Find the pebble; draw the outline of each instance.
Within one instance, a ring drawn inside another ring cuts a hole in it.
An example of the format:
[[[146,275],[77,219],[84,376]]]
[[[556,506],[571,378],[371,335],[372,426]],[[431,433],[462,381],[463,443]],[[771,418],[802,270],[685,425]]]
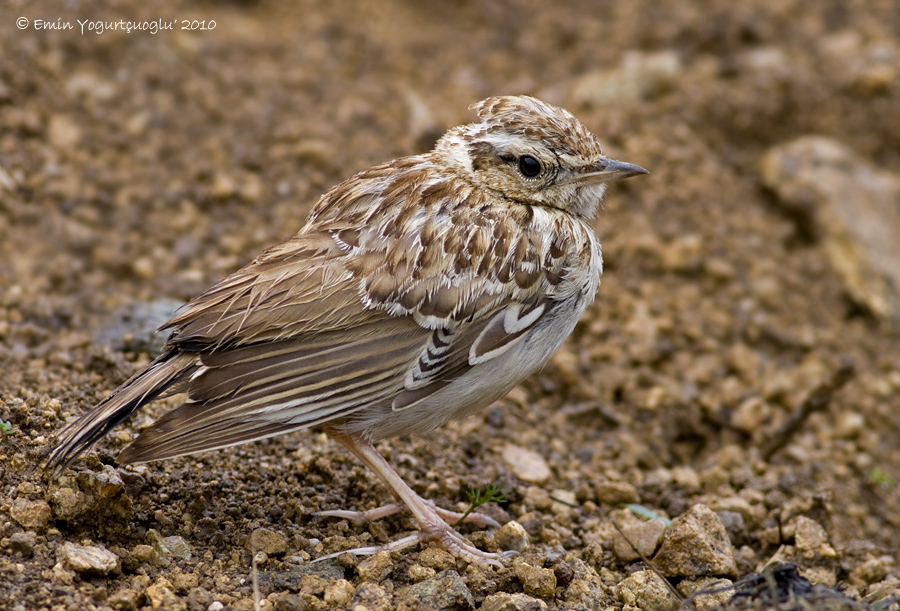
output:
[[[423,609],[462,611],[476,608],[474,598],[461,577],[456,571],[447,570],[438,574],[433,578],[413,585],[400,594],[397,611],[411,611]]]
[[[544,611],[548,609],[547,604],[542,600],[527,595],[522,593],[516,593],[512,594],[503,592],[493,594],[485,598],[480,609],[482,611]]]
[[[692,604],[689,608],[703,611],[724,608],[734,593],[733,582],[728,579],[709,577],[703,577],[695,579],[684,579],[677,586],[678,591],[684,596],[690,598]],[[703,590],[704,593],[697,594]]]
[[[55,517],[70,523],[107,525],[110,521],[129,521],[133,513],[133,505],[122,479],[117,471],[109,465],[104,465],[100,471],[82,471],[75,474],[65,474],[55,481],[59,484],[51,487],[49,495]]]
[[[779,202],[795,216],[799,214],[810,226],[805,228],[821,243],[822,250],[841,280],[848,295],[859,305],[881,318],[900,321],[900,266],[895,265],[900,258],[900,207],[900,176],[869,163],[842,142],[819,136],[805,136],[770,149],[764,156],[761,166],[761,181],[776,193]]]
[[[385,589],[378,585],[373,583],[364,583],[356,590],[356,594],[350,604],[348,608],[357,611],[394,611],[394,606],[392,602],[392,597]]]
[[[539,453],[511,444],[506,444],[502,451],[502,456],[517,477],[523,481],[536,484],[543,482],[550,478],[551,472],[546,460]]]
[[[794,537],[797,550],[807,559],[813,559],[817,556],[829,558],[836,558],[836,553],[833,547],[829,544],[827,534],[824,528],[817,522],[805,516],[797,516],[795,519],[795,532]]]
[[[435,569],[418,564],[412,564],[408,570],[408,576],[411,582],[416,583],[432,578],[436,575]]]
[[[66,542],[63,547],[63,557],[69,568],[79,573],[105,575],[116,570],[119,565],[119,557],[102,546],[84,546]]]
[[[650,559],[662,541],[666,528],[666,523],[661,519],[657,518],[643,523],[623,527],[621,532],[616,532],[613,541],[613,552],[619,560],[626,562],[634,561],[642,556]]]
[[[386,551],[380,551],[375,554],[366,558],[358,564],[357,570],[362,581],[369,582],[380,582],[389,576],[393,569],[390,553]]]
[[[43,529],[47,524],[52,516],[51,508],[48,503],[42,500],[35,500],[33,501],[22,498],[17,498],[11,504],[9,511],[11,517],[24,528],[31,530]]]
[[[34,533],[28,532],[24,533],[13,533],[9,538],[8,547],[11,552],[19,554],[24,557],[29,557],[33,554],[35,542],[35,538]]]
[[[649,53],[634,51],[626,53],[619,67],[606,70],[591,71],[581,76],[574,81],[571,88],[571,97],[578,105],[601,106],[612,106],[630,102],[655,98],[676,87],[683,70],[682,62],[675,51],[665,50],[657,52]]]
[[[526,594],[546,598],[553,598],[557,583],[557,579],[553,570],[530,565],[524,561],[515,565],[515,572],[516,576],[521,583]]]
[[[734,550],[725,528],[717,515],[705,505],[697,504],[684,514],[674,519],[662,544],[654,560],[658,568],[666,577],[721,576],[735,576],[737,572],[734,556]]]
[[[325,603],[334,608],[346,606],[353,598],[356,591],[353,585],[347,579],[337,579],[325,587],[323,598]]]
[[[594,485],[596,497],[599,502],[617,506],[623,504],[635,503],[639,502],[639,497],[637,489],[632,485],[626,482],[608,481],[599,482]]]
[[[160,577],[155,583],[147,587],[146,592],[147,597],[150,599],[151,605],[154,609],[164,609],[174,611],[184,611],[187,607],[187,603],[179,598],[175,593],[171,582],[164,577]]]
[[[514,520],[503,525],[494,535],[494,540],[501,550],[506,551],[515,551],[521,553],[528,549],[529,543],[528,534],[523,525]]]
[[[252,553],[263,552],[268,556],[282,556],[286,554],[288,550],[288,539],[282,534],[266,528],[257,528],[251,532],[245,543],[246,549]]]
[[[615,586],[615,594],[624,605],[648,611],[655,611],[659,609],[678,608],[679,602],[663,579],[650,570],[634,572]]]

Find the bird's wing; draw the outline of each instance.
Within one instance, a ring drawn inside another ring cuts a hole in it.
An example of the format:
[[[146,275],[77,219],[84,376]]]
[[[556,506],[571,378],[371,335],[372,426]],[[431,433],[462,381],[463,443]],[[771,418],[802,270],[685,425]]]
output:
[[[472,189],[448,190],[445,184],[409,176],[399,185],[361,180],[363,187],[344,184],[342,213],[331,216],[321,201],[308,226],[291,240],[262,254],[258,259],[201,295],[166,326],[173,327],[170,349],[195,356],[194,366],[178,379],[189,400],[161,418],[119,455],[122,462],[142,462],[232,445],[343,418],[368,407],[401,408],[416,403],[469,370],[501,354],[532,330],[553,304],[579,288],[574,286],[570,243],[594,249],[592,240],[563,222],[555,232],[529,230],[533,213],[524,206],[496,211],[479,199],[484,196]],[[361,217],[348,213],[355,205]]]

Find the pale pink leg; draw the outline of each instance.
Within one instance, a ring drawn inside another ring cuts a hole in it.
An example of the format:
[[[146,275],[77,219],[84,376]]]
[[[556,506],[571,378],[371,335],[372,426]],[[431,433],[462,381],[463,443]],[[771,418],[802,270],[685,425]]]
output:
[[[348,519],[358,526],[367,522],[377,520],[409,509],[405,504],[399,502],[364,511],[336,510],[318,511],[315,515]],[[466,523],[471,523],[482,528],[499,528],[501,525],[491,517],[477,512],[472,512],[462,520]],[[465,515],[460,512],[456,512],[438,507],[432,500],[423,499],[435,512],[439,516],[446,521],[455,523]]]
[[[468,562],[482,566],[492,565],[502,566],[500,560],[505,554],[488,553],[476,548],[442,519],[434,505],[422,498],[409,487],[369,441],[357,434],[341,434],[330,430],[329,435],[341,443],[364,464],[371,469],[413,514],[419,525],[419,532],[382,546],[352,549],[347,551],[360,555],[373,554],[379,551],[393,551],[405,548],[427,540],[435,540],[441,548]],[[399,510],[390,505],[372,511],[376,517],[382,517]],[[446,515],[458,518],[461,514],[442,511]],[[334,553],[328,557],[339,555]]]

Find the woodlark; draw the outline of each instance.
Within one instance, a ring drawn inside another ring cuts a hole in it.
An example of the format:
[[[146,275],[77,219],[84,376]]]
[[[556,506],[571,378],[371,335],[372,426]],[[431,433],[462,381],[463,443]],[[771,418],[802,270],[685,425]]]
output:
[[[444,522],[460,515],[440,509],[414,492],[374,448],[373,441],[398,435],[426,433],[450,420],[478,413],[542,366],[566,339],[597,290],[602,269],[601,250],[590,223],[601,205],[607,182],[648,172],[644,168],[605,157],[597,140],[571,113],[528,96],[492,97],[473,105],[479,121],[450,129],[430,153],[398,159],[361,172],[328,191],[315,205],[304,228],[187,304],[182,312],[162,327],[173,331],[162,355],[62,432],[44,464],[57,473],[135,411],[156,398],[184,392],[185,403],[156,421],[118,455],[122,464],[139,463],[235,445],[309,427],[320,427],[374,471],[401,502],[368,512],[334,511],[322,513],[359,520],[376,518],[408,507],[421,530],[386,546],[351,550],[360,553],[399,549],[427,539],[471,563],[498,564],[502,555],[480,551]],[[467,519],[485,527],[498,525],[487,516],[472,514]]]

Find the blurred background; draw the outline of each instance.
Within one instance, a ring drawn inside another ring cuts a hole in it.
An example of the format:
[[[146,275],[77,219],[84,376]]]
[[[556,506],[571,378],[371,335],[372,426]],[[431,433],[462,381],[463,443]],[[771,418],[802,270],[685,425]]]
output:
[[[0,9],[0,417],[13,434],[0,438],[0,515],[18,501],[47,505],[46,519],[0,524],[0,537],[31,533],[28,553],[0,545],[0,566],[22,565],[12,588],[39,606],[89,597],[81,582],[59,581],[66,595],[24,586],[54,565],[58,545],[96,534],[99,523],[67,514],[36,475],[23,474],[65,419],[80,414],[154,355],[150,330],[178,305],[300,228],[311,205],[331,186],[374,163],[427,151],[447,128],[473,119],[466,107],[487,96],[525,93],[565,107],[597,134],[610,156],[647,167],[652,174],[615,185],[596,224],[606,263],[601,290],[571,339],[544,371],[480,417],[448,427],[425,440],[403,439],[381,447],[384,454],[411,456],[403,472],[419,491],[450,504],[466,501],[465,489],[494,478],[507,486],[507,518],[539,514],[532,539],[575,556],[595,570],[625,577],[628,562],[591,546],[609,544],[609,521],[621,501],[639,502],[673,518],[700,501],[719,513],[735,551],[739,577],[780,551],[823,583],[847,583],[860,595],[893,579],[900,534],[900,349],[900,5],[895,0],[821,1],[527,2],[136,2],[102,2],[4,2]],[[126,567],[100,580],[111,595],[135,574],[168,575],[163,565],[143,564],[132,553],[151,529],[185,538],[197,552],[177,566],[189,573],[206,552],[240,575],[242,563],[228,564],[252,528],[291,529],[294,548],[348,533],[308,514],[324,503],[384,501],[383,492],[338,450],[327,469],[301,450],[311,434],[148,467],[121,523],[102,538]],[[196,499],[208,479],[235,477],[246,453],[261,461],[274,454],[295,467],[271,468],[254,487],[240,481]],[[819,524],[835,554],[796,552],[800,517]],[[535,501],[537,490],[564,492],[582,511],[565,516]],[[143,416],[100,447],[97,472],[146,420]],[[525,448],[545,464],[546,475],[529,473],[508,448]],[[843,357],[853,359],[856,375],[841,389],[828,390]],[[802,412],[804,400],[819,386],[832,401],[814,414]],[[791,416],[799,414],[800,426],[778,442]],[[289,501],[296,509],[273,516],[268,507]],[[209,598],[229,589],[198,581]],[[196,525],[206,517],[217,523],[214,537]],[[874,573],[852,573],[867,562],[877,562]],[[129,20],[161,29],[122,29]],[[561,605],[569,590],[561,586],[551,603]],[[308,479],[317,469],[328,473],[324,483]],[[606,603],[618,606],[612,579]],[[353,587],[366,580],[347,568]],[[317,456],[334,451],[320,439]],[[493,591],[522,587],[502,581]]]

